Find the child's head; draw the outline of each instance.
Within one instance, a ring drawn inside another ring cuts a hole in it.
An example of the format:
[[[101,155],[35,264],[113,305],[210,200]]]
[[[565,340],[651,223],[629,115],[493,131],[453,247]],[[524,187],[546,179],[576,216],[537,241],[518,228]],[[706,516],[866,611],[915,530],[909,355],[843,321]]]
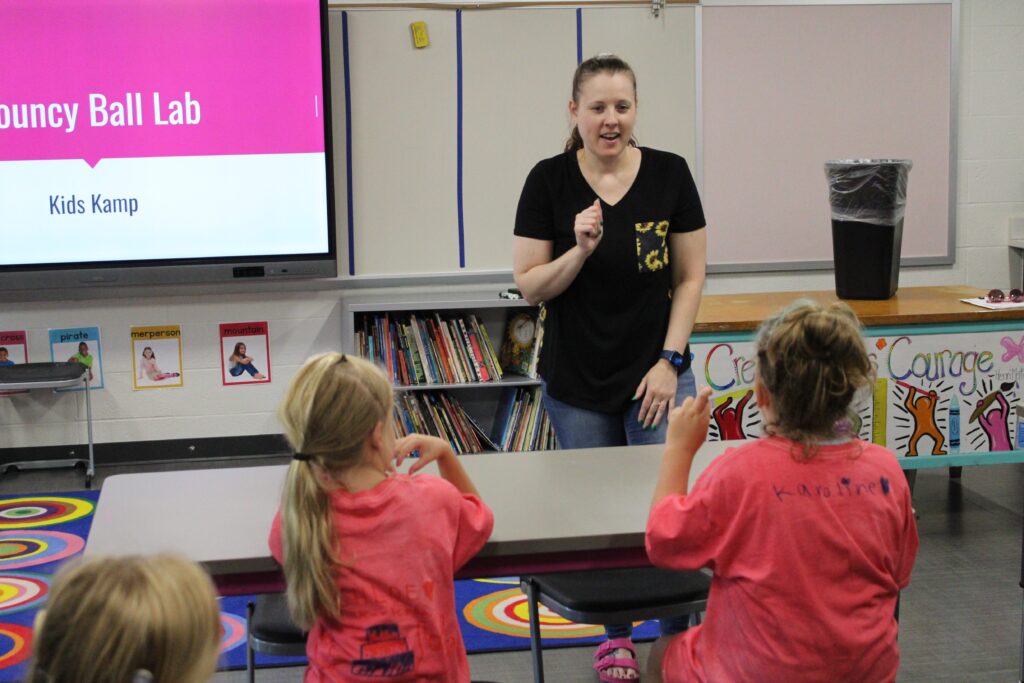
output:
[[[232,355],[241,356],[245,354],[246,348],[245,344],[241,342],[237,342],[235,345],[234,350]]]
[[[299,370],[291,382],[279,409],[279,417],[291,448],[304,459],[293,461],[287,475],[282,502],[284,571],[287,582],[289,606],[296,624],[309,629],[319,614],[337,618],[340,602],[332,571],[337,559],[336,537],[331,523],[327,488],[335,475],[363,462],[370,442],[389,444],[391,437],[390,419],[393,397],[391,385],[379,368],[364,359],[337,353],[327,353],[310,358]]]
[[[143,349],[142,353],[142,357],[148,359],[155,358],[155,354],[152,349],[152,348],[147,346]]]
[[[859,323],[854,313],[846,304],[839,302],[827,306],[806,300],[798,300],[762,324],[757,335],[757,376],[761,391],[757,396],[765,418],[765,432],[787,437],[808,446],[818,441],[836,438],[836,424],[847,416],[856,391],[872,382],[873,369],[865,349]]]
[[[87,342],[80,342],[78,346],[78,353],[84,356],[89,354],[89,348]]]
[[[279,417],[284,427],[286,437],[295,452],[311,456],[314,463],[330,471],[340,471],[359,461],[365,439],[378,424],[387,425],[392,410],[393,394],[391,385],[378,367],[361,358],[338,353],[325,353],[311,358],[301,367],[291,382],[279,410]]]
[[[8,356],[8,349],[5,347],[0,347],[0,361],[5,360],[7,360]]]
[[[116,557],[94,557],[72,563],[62,569],[54,580],[46,609],[37,618],[33,647],[34,657],[27,683],[128,683],[148,672],[154,682],[201,683],[212,679],[218,659],[221,628],[216,596],[211,580],[194,562],[172,555]]]

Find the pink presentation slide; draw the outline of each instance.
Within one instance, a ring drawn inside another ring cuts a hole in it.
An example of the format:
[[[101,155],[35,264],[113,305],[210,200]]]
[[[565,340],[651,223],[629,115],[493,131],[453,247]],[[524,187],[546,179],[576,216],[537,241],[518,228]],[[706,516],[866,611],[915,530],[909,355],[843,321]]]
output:
[[[318,5],[307,1],[199,0],[150,1],[128,0],[4,0],[3,15],[14,19],[0,23],[0,145],[0,160],[81,159],[91,166],[106,158],[321,152],[325,149],[320,115],[323,103]]]
[[[325,253],[328,242],[327,118],[320,0],[0,0],[0,224],[23,237],[0,252],[0,267],[11,266]]]

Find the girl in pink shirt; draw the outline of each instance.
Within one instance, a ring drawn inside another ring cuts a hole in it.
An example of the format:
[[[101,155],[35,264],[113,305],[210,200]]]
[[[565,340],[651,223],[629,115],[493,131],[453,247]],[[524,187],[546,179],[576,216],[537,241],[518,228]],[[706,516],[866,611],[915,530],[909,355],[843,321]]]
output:
[[[899,665],[895,611],[899,590],[908,584],[919,542],[907,482],[893,453],[877,445],[861,442],[848,430],[848,415],[855,393],[871,384],[873,372],[854,313],[844,304],[797,302],[763,324],[756,340],[758,364],[754,390],[767,435],[716,457],[688,491],[692,458],[706,438],[709,418],[709,388],[671,412],[665,452],[646,531],[647,553],[655,565],[682,570],[710,568],[714,574],[704,623],[653,646],[648,681],[781,682],[894,681]]]
[[[393,398],[391,384],[374,364],[356,357],[330,352],[312,358],[296,373],[278,413],[295,455],[287,476],[281,506],[268,539],[273,556],[283,565],[290,611],[296,624],[308,630],[306,683],[364,681],[405,682],[410,681],[469,682],[469,667],[455,612],[453,574],[480,550],[492,531],[493,517],[447,442],[415,433],[396,441],[393,425]],[[396,468],[415,450],[420,456],[405,475],[396,473]],[[442,477],[414,473],[435,461]]]

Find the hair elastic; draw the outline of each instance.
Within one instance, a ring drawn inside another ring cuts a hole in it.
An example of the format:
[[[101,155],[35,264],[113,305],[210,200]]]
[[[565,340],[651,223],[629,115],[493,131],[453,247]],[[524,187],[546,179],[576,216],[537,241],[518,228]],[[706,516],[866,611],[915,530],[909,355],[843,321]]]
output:
[[[301,461],[310,461],[313,457],[309,454],[299,452],[295,452],[292,457],[294,460]]]

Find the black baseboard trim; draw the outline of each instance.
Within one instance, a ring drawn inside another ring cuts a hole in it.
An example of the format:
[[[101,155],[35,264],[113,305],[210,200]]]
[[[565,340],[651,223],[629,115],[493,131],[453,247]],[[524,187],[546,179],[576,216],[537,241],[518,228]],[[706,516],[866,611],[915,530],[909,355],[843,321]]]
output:
[[[249,436],[103,443],[94,444],[94,459],[97,467],[108,465],[125,465],[173,461],[217,459],[288,454],[290,449],[282,434],[266,434]],[[75,445],[11,448],[0,449],[0,467],[5,463],[53,460],[88,457],[88,446],[84,443]]]

